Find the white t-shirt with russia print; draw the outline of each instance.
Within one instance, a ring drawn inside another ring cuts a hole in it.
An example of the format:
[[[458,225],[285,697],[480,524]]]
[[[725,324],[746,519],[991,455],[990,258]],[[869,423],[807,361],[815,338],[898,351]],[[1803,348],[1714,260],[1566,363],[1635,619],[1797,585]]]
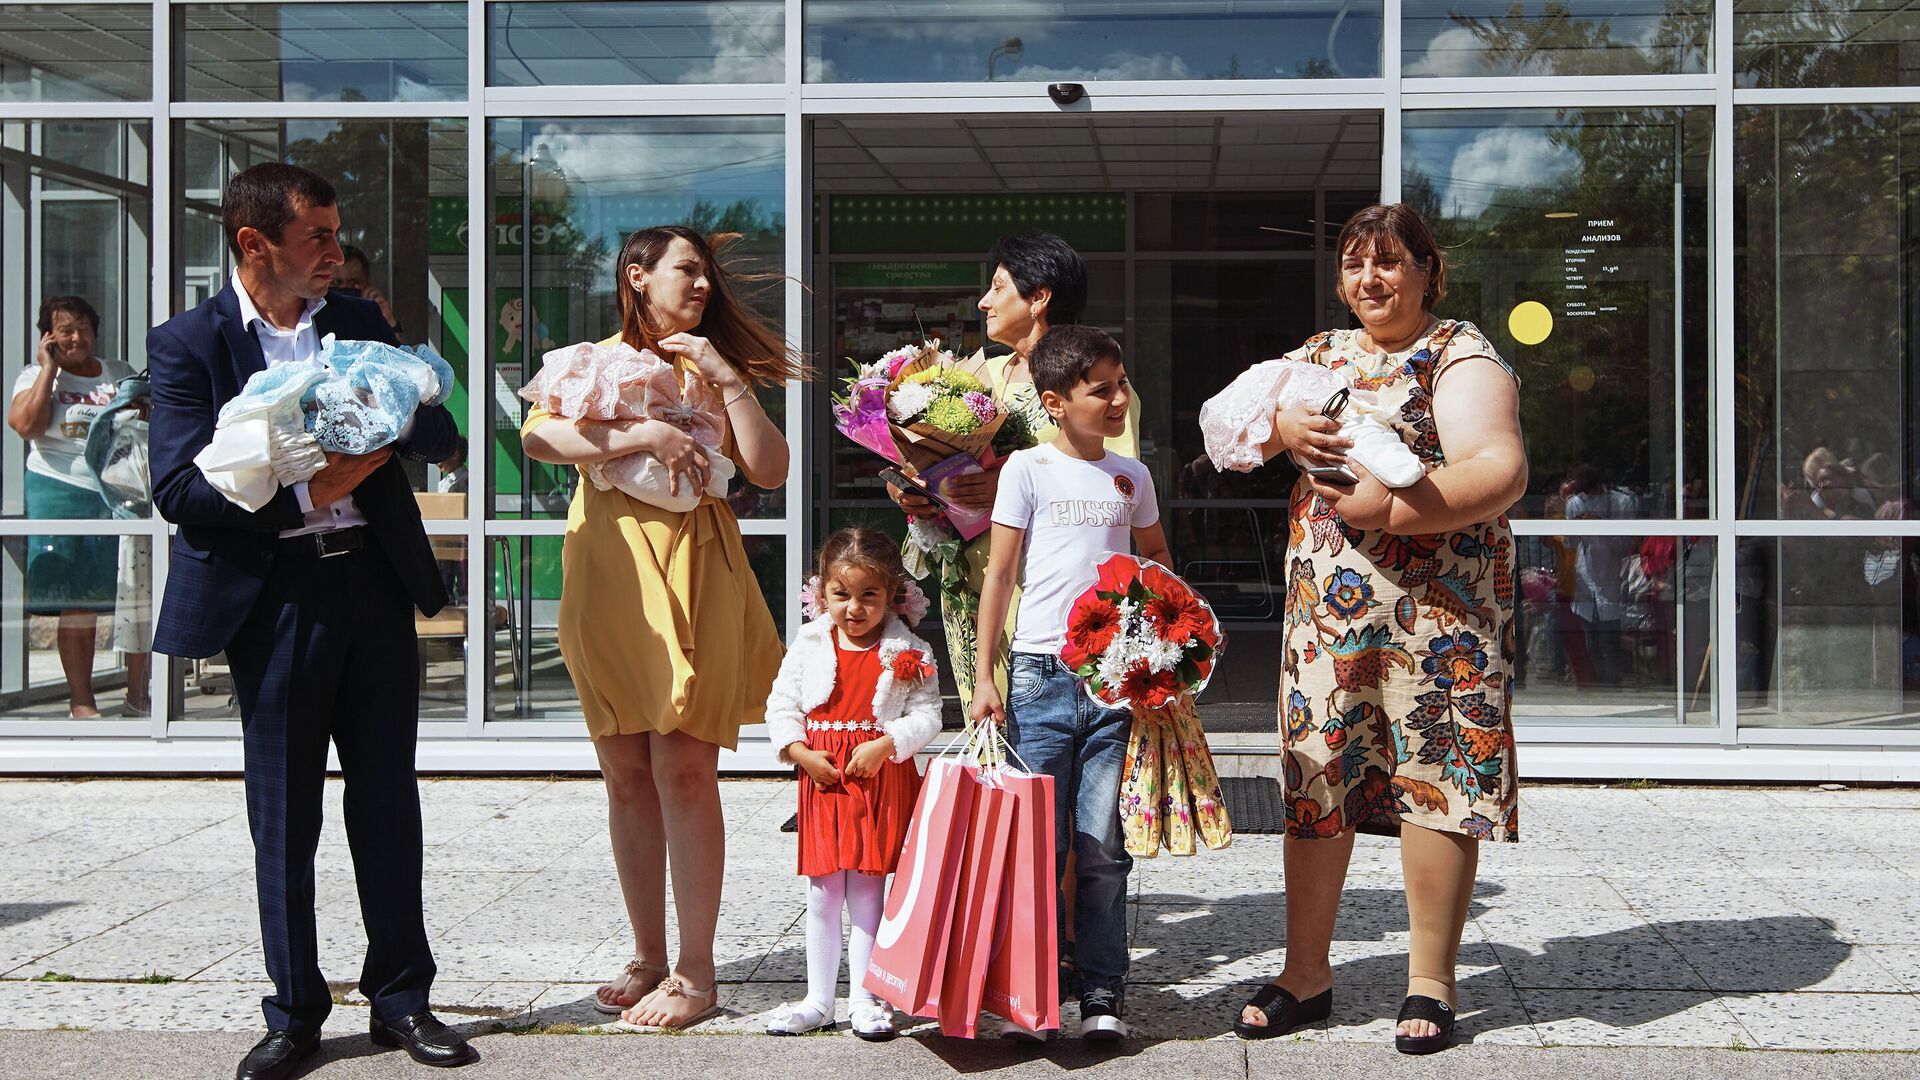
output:
[[[94,483],[84,461],[84,450],[92,422],[113,399],[118,389],[118,382],[133,373],[126,363],[102,358],[100,374],[80,377],[62,369],[56,377],[49,423],[41,435],[31,440],[26,465],[31,471],[69,483],[91,488]],[[27,364],[16,380],[9,401],[32,387],[39,376],[40,366],[37,362]]]
[[[1057,654],[1065,644],[1066,620],[1073,602],[1096,578],[1095,569],[1102,553],[1131,551],[1131,530],[1156,525],[1160,515],[1149,469],[1139,461],[1109,452],[1096,462],[1077,459],[1048,444],[1014,452],[1002,468],[992,516],[993,523],[1024,530],[1019,579],[1021,594],[1011,649],[1025,653]]]

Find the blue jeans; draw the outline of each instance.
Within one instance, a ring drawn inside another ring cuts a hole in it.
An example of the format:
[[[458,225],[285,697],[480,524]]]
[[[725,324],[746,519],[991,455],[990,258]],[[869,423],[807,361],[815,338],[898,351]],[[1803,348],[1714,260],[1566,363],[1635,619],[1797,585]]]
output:
[[[1055,866],[1064,866],[1070,842],[1075,858],[1074,962],[1081,989],[1121,989],[1128,966],[1126,899],[1132,858],[1126,851],[1118,814],[1118,796],[1132,716],[1129,710],[1100,709],[1084,692],[1081,682],[1055,656],[1014,652],[1010,659],[1006,734],[1015,751],[1031,770],[1055,779]],[[1066,913],[1061,906],[1061,940],[1065,941]]]

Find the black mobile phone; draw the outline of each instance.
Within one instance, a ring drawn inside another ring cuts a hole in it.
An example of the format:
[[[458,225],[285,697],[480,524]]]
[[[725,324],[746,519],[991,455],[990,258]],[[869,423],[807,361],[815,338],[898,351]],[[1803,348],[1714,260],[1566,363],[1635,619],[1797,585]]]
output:
[[[951,509],[951,503],[935,492],[926,484],[915,478],[909,477],[896,468],[888,466],[882,468],[879,473],[882,480],[900,489],[913,492],[945,509]]]
[[[1308,468],[1306,472],[1311,476],[1322,481],[1344,486],[1351,486],[1358,483],[1358,477],[1342,466],[1320,466]]]

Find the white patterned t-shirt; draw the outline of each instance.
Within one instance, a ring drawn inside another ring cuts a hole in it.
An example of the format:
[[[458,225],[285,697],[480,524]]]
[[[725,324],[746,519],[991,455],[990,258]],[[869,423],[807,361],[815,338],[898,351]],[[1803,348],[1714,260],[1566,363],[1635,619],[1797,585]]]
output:
[[[1074,600],[1096,580],[1095,570],[1104,553],[1131,551],[1131,530],[1156,525],[1160,516],[1151,474],[1141,462],[1108,451],[1098,461],[1084,461],[1045,444],[1013,453],[1002,468],[992,519],[995,524],[1024,530],[1019,579],[1021,594],[1012,647],[1013,651],[1056,655],[1065,643],[1066,620]]]

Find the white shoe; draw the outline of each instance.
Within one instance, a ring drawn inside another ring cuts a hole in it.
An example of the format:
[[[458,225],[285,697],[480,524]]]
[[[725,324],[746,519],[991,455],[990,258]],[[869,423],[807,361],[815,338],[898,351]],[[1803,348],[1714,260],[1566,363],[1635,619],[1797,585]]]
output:
[[[1037,1044],[1046,1042],[1047,1037],[1046,1033],[1027,1028],[1012,1020],[1004,1020],[1000,1028],[999,1037],[1004,1040]]]
[[[879,1042],[893,1039],[896,1034],[892,1009],[881,1001],[853,1001],[850,1005],[850,1026],[854,1034],[863,1040]]]
[[[835,1023],[831,1009],[823,1010],[809,999],[796,1003],[781,1005],[770,1014],[766,1030],[767,1034],[778,1036],[792,1036],[807,1035],[833,1028]]]

